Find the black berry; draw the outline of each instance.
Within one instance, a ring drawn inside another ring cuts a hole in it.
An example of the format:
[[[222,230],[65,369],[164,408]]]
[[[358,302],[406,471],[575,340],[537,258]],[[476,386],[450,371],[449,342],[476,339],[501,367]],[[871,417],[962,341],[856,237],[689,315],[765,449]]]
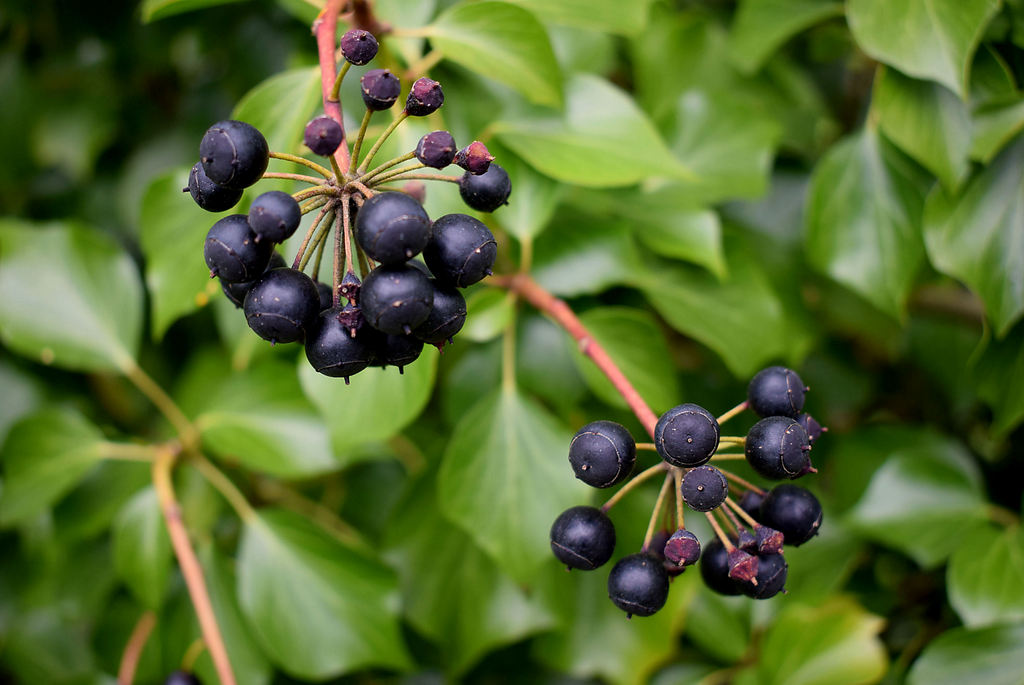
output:
[[[305,353],[310,365],[318,372],[327,376],[348,378],[369,366],[375,356],[371,339],[360,331],[354,338],[351,334],[351,328],[342,319],[342,308],[328,308],[320,313],[305,343]]]
[[[632,471],[636,460],[636,448],[635,441],[624,426],[612,421],[600,420],[585,425],[575,434],[570,445],[568,458],[577,478],[594,487],[601,488],[611,487],[627,478]]]
[[[616,537],[614,526],[605,513],[595,507],[585,506],[577,506],[564,511],[554,522],[550,531],[550,545],[555,556],[568,567],[584,570],[592,570],[601,566],[609,560],[614,550]]]
[[[304,133],[304,143],[313,153],[322,156],[328,156],[333,155],[340,145],[343,139],[343,130],[340,124],[332,118],[325,116],[313,118],[306,126]]]
[[[708,587],[716,593],[724,595],[740,595],[743,591],[743,584],[729,576],[730,569],[728,553],[721,541],[716,538],[704,546],[700,563],[701,576]]]
[[[316,285],[320,301],[320,311],[332,308],[333,306],[333,290],[331,286],[317,280],[315,284]]]
[[[269,160],[269,148],[263,135],[254,127],[244,122],[229,120],[216,123],[207,130],[200,144],[200,159],[204,170],[209,179],[216,183],[230,188],[241,189],[252,185],[258,181],[266,170]]]
[[[441,284],[434,279],[429,279],[433,290],[433,302],[430,314],[424,322],[414,329],[413,335],[424,342],[436,345],[440,345],[452,339],[463,327],[467,314],[466,302],[460,291],[454,287]]]
[[[441,169],[451,164],[455,156],[456,146],[454,139],[448,131],[434,131],[423,136],[417,145],[415,156],[420,162],[429,167]]]
[[[761,417],[780,416],[796,417],[804,405],[805,386],[799,376],[792,370],[779,366],[765,368],[753,377],[748,387],[748,401],[752,410]]]
[[[639,553],[624,557],[615,565],[609,575],[608,582],[609,597],[615,605],[627,613],[627,615],[650,616],[662,608],[666,602],[669,590],[669,578],[660,559],[648,553]]]
[[[431,223],[425,209],[414,199],[400,192],[378,192],[364,203],[357,216],[355,224],[356,237],[360,246],[369,257],[383,264],[398,264],[406,261],[423,250],[431,236]]]
[[[427,116],[440,108],[444,101],[444,95],[440,83],[425,77],[421,77],[414,82],[408,95],[405,110],[410,116]]]
[[[745,583],[741,586],[744,594],[755,599],[767,599],[774,596],[782,591],[788,574],[788,565],[782,554],[763,554],[758,557],[758,567],[756,575],[757,584]]]
[[[701,546],[697,537],[687,529],[679,529],[672,534],[663,546],[665,560],[677,566],[682,567],[696,563],[701,558]]]
[[[378,51],[378,41],[370,32],[359,29],[353,29],[346,32],[341,38],[340,45],[342,53],[347,61],[358,66],[367,64],[375,57]]]
[[[217,221],[208,232],[204,246],[204,257],[212,276],[219,276],[224,282],[241,282],[253,280],[262,274],[268,265],[273,248],[270,242],[258,242],[248,223],[246,215],[237,214],[225,217]]]
[[[242,282],[229,282],[221,280],[222,290],[227,298],[238,308],[242,308],[245,297],[257,280],[254,280]],[[278,268],[286,266],[285,260],[280,254],[275,251],[272,255],[268,265],[263,273],[274,268]]]
[[[805,489],[791,484],[780,484],[769,492],[761,506],[761,519],[764,524],[781,532],[787,545],[800,546],[818,533],[822,520],[822,509],[820,503],[814,495]]]
[[[312,327],[320,310],[320,298],[316,286],[308,276],[297,270],[289,268],[279,268],[267,272],[255,283],[246,296],[243,307],[249,327],[261,337],[273,343],[284,343],[302,340],[308,330]]]
[[[392,266],[379,266],[369,273],[361,286],[359,300],[365,321],[378,330],[395,335],[407,335],[426,320],[432,307],[433,289],[427,277],[418,269],[403,264]]]
[[[708,512],[720,506],[728,495],[728,482],[720,470],[710,465],[705,465],[688,471],[683,477],[681,487],[681,494],[687,505],[699,512]]]
[[[362,76],[360,81],[363,100],[367,109],[374,111],[380,111],[388,109],[395,103],[400,93],[400,80],[387,69],[373,69],[368,71]]]
[[[695,404],[685,403],[671,409],[660,417],[656,425],[654,438],[656,449],[663,459],[673,465],[681,467],[695,467],[707,463],[716,450],[719,442],[719,428],[716,418],[705,409]]]
[[[170,674],[164,682],[164,685],[202,685],[202,682],[192,673],[181,670],[176,670]]]
[[[819,437],[829,429],[824,427],[810,415],[806,413],[800,413],[796,418],[797,422],[804,428],[807,433],[809,444],[813,446]]]
[[[210,212],[218,212],[225,211],[235,206],[241,198],[244,190],[228,188],[215,183],[206,176],[201,163],[197,162],[193,167],[190,173],[187,189],[198,206]]]
[[[747,490],[740,498],[738,504],[752,519],[759,520],[760,512],[760,507],[763,500],[764,496],[752,490]]]
[[[483,223],[465,214],[448,214],[434,221],[431,238],[424,249],[424,258],[431,271],[440,282],[463,288],[478,282],[491,273],[497,252],[497,245],[492,233]]]
[[[782,416],[771,416],[761,420],[750,429],[746,438],[745,453],[748,463],[762,476],[773,479],[790,479],[799,477],[812,470],[808,453],[810,448],[806,431],[793,419]]]
[[[461,149],[455,154],[454,163],[474,175],[479,175],[488,171],[491,163],[495,158],[489,151],[483,142],[475,141],[469,145]]]
[[[394,366],[402,373],[404,366],[413,363],[420,355],[424,345],[423,341],[410,335],[378,334],[374,347],[375,356],[372,365],[381,367]]]
[[[511,182],[507,173],[502,167],[492,162],[486,172],[479,174],[474,174],[468,171],[463,175],[459,182],[460,195],[465,203],[470,207],[479,211],[492,212],[506,203],[511,192]]]
[[[283,242],[293,234],[299,225],[302,214],[297,201],[290,194],[280,191],[270,191],[262,194],[255,199],[251,205],[248,217],[249,224],[258,240],[267,240],[277,243]]]

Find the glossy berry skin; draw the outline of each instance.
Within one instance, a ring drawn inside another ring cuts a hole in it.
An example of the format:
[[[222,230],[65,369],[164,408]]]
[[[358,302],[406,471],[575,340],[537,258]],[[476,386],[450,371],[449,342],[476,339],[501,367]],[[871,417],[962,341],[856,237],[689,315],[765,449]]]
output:
[[[794,419],[781,416],[772,416],[763,419],[753,426],[746,437],[745,452],[747,462],[762,476],[775,480],[796,478],[810,471],[811,467],[808,454],[810,447],[806,432]]]
[[[663,549],[665,560],[677,566],[682,567],[696,563],[701,558],[701,546],[698,538],[690,530],[680,529],[674,532],[666,542]]]
[[[306,126],[304,133],[304,143],[313,153],[322,156],[328,156],[333,155],[340,145],[343,139],[343,130],[340,124],[332,118],[325,116],[320,116],[311,120]]]
[[[394,105],[400,93],[400,80],[387,69],[374,69],[366,72],[360,79],[362,96],[365,106],[372,111],[383,111]]]
[[[316,281],[315,284],[316,285],[320,301],[320,312],[333,307],[333,290],[331,286],[320,281]]]
[[[360,66],[368,63],[376,56],[379,46],[377,40],[370,32],[359,29],[352,29],[343,34],[340,43],[342,53],[346,60],[354,65]]]
[[[636,448],[635,441],[624,426],[612,421],[600,420],[585,425],[574,436],[570,445],[568,458],[576,477],[585,483],[597,488],[607,488],[621,482],[629,476],[634,467],[636,459]]]
[[[797,417],[803,406],[805,397],[805,387],[799,376],[792,370],[779,366],[765,368],[753,377],[748,387],[748,400],[750,408],[760,417],[778,416]]]
[[[305,342],[305,351],[308,362],[317,372],[327,376],[347,378],[365,369],[374,359],[374,351],[370,339],[360,331],[355,338],[351,336],[350,328],[339,320],[343,308],[330,308],[322,311],[318,316]]]
[[[708,512],[723,504],[728,494],[728,482],[720,470],[710,465],[704,465],[688,471],[683,477],[681,487],[681,494],[687,505],[699,512]]]
[[[221,284],[222,290],[227,298],[238,308],[242,308],[245,297],[256,281],[256,279],[251,281],[231,283],[221,280]],[[275,251],[272,255],[269,263],[264,272],[274,268],[286,267],[285,259]]]
[[[197,162],[190,172],[187,189],[198,206],[206,211],[215,212],[225,211],[235,206],[241,198],[243,193],[242,189],[233,189],[216,184],[206,176],[201,163]]]
[[[759,521],[761,504],[765,496],[751,490],[747,490],[740,498],[738,504],[746,513],[754,519]]]
[[[694,467],[706,464],[718,447],[720,434],[717,420],[704,408],[692,403],[685,403],[671,409],[661,416],[656,425],[654,437],[655,446],[659,454],[666,462],[678,467]]]
[[[360,288],[359,301],[366,323],[380,331],[394,335],[407,335],[427,319],[432,308],[433,290],[428,278],[417,268],[403,264],[394,266],[379,266],[368,274]]]
[[[808,436],[809,444],[813,446],[817,439],[828,430],[810,415],[806,413],[800,413],[796,418],[797,422],[804,428]]]
[[[742,593],[754,599],[769,599],[783,590],[788,574],[788,565],[782,554],[763,554],[758,556],[757,584],[749,583],[742,583]]]
[[[786,545],[799,546],[806,542],[818,533],[823,515],[820,503],[812,493],[803,488],[789,484],[780,484],[771,490],[765,498],[761,506],[761,519],[764,524],[781,532]]]
[[[439,130],[424,135],[417,144],[415,155],[418,161],[429,167],[441,169],[451,164],[455,156],[456,146],[454,139],[448,131]]]
[[[429,279],[433,290],[433,302],[430,314],[424,322],[414,329],[413,334],[421,341],[435,345],[441,345],[450,340],[463,328],[467,314],[467,306],[464,298],[457,288],[440,284],[434,279]]]
[[[497,245],[492,233],[483,223],[465,214],[448,214],[437,219],[433,225],[431,238],[424,249],[424,260],[438,282],[463,288],[478,282],[489,275],[497,254]]]
[[[274,246],[268,242],[257,242],[245,215],[237,214],[225,217],[217,221],[208,232],[204,246],[204,257],[212,276],[219,276],[222,281],[230,283],[252,281],[262,274],[268,265]]]
[[[292,235],[298,227],[302,216],[298,203],[290,194],[280,191],[269,191],[258,196],[252,203],[248,216],[248,221],[258,241],[267,240],[276,243],[281,243]]]
[[[461,149],[455,154],[454,163],[472,174],[477,175],[485,173],[489,168],[491,163],[495,158],[489,151],[483,142],[475,141],[469,145]]]
[[[396,366],[401,374],[404,367],[415,361],[420,355],[424,345],[423,341],[410,335],[400,335],[382,334],[378,332],[374,344],[374,360],[371,365],[381,367]]]
[[[727,552],[719,539],[715,538],[705,545],[701,556],[700,567],[701,575],[707,587],[718,594],[727,595],[737,595],[742,594],[744,584],[729,576],[730,566]]]
[[[254,285],[246,296],[243,307],[248,326],[261,337],[273,343],[288,343],[302,340],[315,322],[320,309],[320,299],[316,286],[308,276],[297,270],[289,268],[279,268],[267,272]]]
[[[192,673],[181,670],[176,670],[170,674],[164,682],[164,685],[202,685],[202,682]]]
[[[593,570],[603,565],[610,559],[615,547],[615,530],[611,521],[604,512],[594,507],[586,506],[575,506],[561,513],[553,524],[550,531],[550,546],[556,558],[568,567],[583,570]]]
[[[609,597],[615,605],[630,616],[634,615],[646,617],[654,614],[664,606],[669,592],[669,577],[660,559],[653,555],[645,553],[638,553],[620,559],[609,574],[608,583]]]
[[[414,199],[400,192],[380,192],[375,194],[363,204],[355,221],[355,235],[360,246],[366,254],[376,261],[386,265],[403,263],[423,250],[431,236],[431,223],[425,209]]]
[[[217,122],[207,130],[200,144],[200,158],[202,166],[208,178],[215,183],[232,189],[241,189],[251,186],[259,180],[267,168],[269,160],[269,148],[263,135],[254,127],[244,122],[232,120]]]
[[[427,116],[441,107],[444,101],[444,95],[440,83],[425,77],[421,77],[414,82],[410,89],[405,108],[405,112],[412,116]]]
[[[459,182],[460,195],[465,203],[470,207],[479,211],[492,212],[506,203],[511,192],[511,181],[506,171],[499,164],[491,163],[486,172],[479,174],[474,174],[468,171],[462,176]]]

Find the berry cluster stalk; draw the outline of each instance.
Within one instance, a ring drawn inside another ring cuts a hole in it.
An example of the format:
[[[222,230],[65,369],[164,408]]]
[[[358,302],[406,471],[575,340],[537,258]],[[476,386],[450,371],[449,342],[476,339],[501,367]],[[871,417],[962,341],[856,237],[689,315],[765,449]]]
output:
[[[340,100],[331,97],[337,75],[335,57],[337,46],[337,22],[345,0],[327,0],[324,10],[313,24],[318,50],[318,56],[321,74],[323,107],[325,114],[335,120],[342,128],[342,140],[333,157],[342,172],[347,173],[350,167],[349,152],[344,132],[344,124]]]

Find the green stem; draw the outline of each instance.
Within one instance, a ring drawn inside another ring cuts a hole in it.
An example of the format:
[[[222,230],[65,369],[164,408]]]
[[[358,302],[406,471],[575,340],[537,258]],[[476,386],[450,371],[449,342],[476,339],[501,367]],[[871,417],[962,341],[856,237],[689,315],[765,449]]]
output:
[[[427,165],[418,162],[415,164],[411,165],[385,173],[383,173],[373,178],[372,180],[375,185],[386,182],[405,173],[420,169],[427,168]]]
[[[641,552],[647,551],[654,534],[657,525],[657,521],[660,515],[669,491],[674,480],[673,473],[667,473],[652,512],[641,548]]]
[[[172,399],[137,363],[132,360],[123,369],[124,375],[151,401],[170,423],[176,431],[184,449],[193,448],[199,444],[199,435],[194,426]]]
[[[190,453],[190,461],[210,484],[222,495],[243,522],[250,523],[256,520],[257,514],[242,493],[227,476],[202,454],[196,453]]]
[[[102,458],[112,460],[147,462],[152,462],[159,453],[160,448],[154,445],[144,445],[125,443],[104,442],[99,444],[98,448],[99,454]]]
[[[717,418],[717,421],[720,425],[737,415],[748,408],[749,404],[746,400],[723,414]]]
[[[516,352],[516,317],[515,313],[516,299],[513,293],[508,293],[505,298],[510,300],[509,304],[513,309],[513,313],[503,332],[502,349],[502,388],[507,393],[514,392],[516,385],[515,356]]]
[[[332,208],[332,204],[328,204],[323,207],[318,215],[314,219],[306,233],[294,259],[292,269],[298,269],[303,255],[313,235],[324,218]]]
[[[386,180],[375,179],[375,185],[377,184],[395,180],[430,180],[443,181],[453,183],[460,183],[461,176],[434,174],[410,174],[396,175]]]
[[[316,163],[299,156],[286,153],[270,151],[269,158],[279,159],[291,162],[305,166],[318,172],[328,180],[333,176],[331,170]]]
[[[985,510],[989,518],[994,522],[1007,527],[1016,526],[1020,524],[1020,517],[1014,512],[999,505],[990,503]]]
[[[659,472],[663,472],[667,467],[666,462],[661,462],[641,472],[624,484],[622,488],[613,495],[601,508],[603,512],[607,512],[627,494],[641,484]]]
[[[389,125],[378,138],[370,149],[364,161],[357,167],[357,173],[361,175],[369,165],[375,155],[394,130],[410,115],[403,110]]]
[[[368,126],[374,110],[367,109],[364,115],[354,143],[351,160],[352,168],[358,169],[358,159]]]
[[[338,72],[337,76],[334,83],[328,98],[329,101],[334,102],[338,102],[340,99],[340,89],[344,78],[351,66],[351,63],[345,60]]]
[[[306,175],[298,174],[275,172],[265,172],[262,177],[264,179],[285,179],[298,181],[316,185],[323,185],[324,181],[325,180]]]
[[[326,241],[326,237],[329,233],[330,227],[336,213],[333,209],[326,214],[320,225],[310,247],[304,251],[298,269],[303,272],[316,250],[319,250]]]
[[[416,154],[415,152],[410,152],[390,160],[382,164],[370,171],[355,179],[355,181],[366,182],[381,172],[398,164],[415,158]]]

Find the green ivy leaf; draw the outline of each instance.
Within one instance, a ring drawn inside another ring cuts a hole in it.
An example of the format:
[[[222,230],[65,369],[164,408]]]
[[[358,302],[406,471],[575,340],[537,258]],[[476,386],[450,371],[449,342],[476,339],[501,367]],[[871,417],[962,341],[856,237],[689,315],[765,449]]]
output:
[[[514,156],[505,157],[496,152],[503,167],[509,174],[515,194],[514,199],[499,216],[502,227],[523,243],[531,241],[549,225],[555,210],[563,194],[564,187],[539,174],[519,158]]]
[[[694,174],[673,157],[653,125],[627,93],[596,76],[577,73],[567,81],[565,113],[538,111],[495,122],[492,129],[500,141],[538,170],[554,179],[581,186],[594,187],[613,187],[631,185],[651,176],[661,176],[690,181],[696,180]]]
[[[140,10],[143,22],[147,23],[185,12],[212,7],[233,2],[237,2],[240,0],[143,0]]]
[[[582,497],[583,486],[566,472],[564,461],[570,436],[547,412],[512,388],[502,388],[482,400],[464,416],[452,433],[438,477],[439,499],[443,512],[460,527],[516,580],[526,583],[537,568],[550,554],[547,532],[555,517]]]
[[[43,511],[73,488],[102,457],[103,437],[99,430],[78,413],[71,410],[52,408],[42,410],[23,419],[12,427],[0,455],[4,467],[3,496],[0,500],[0,524],[8,525],[29,519]]]
[[[434,388],[438,354],[433,346],[425,346],[418,361],[404,368],[402,375],[393,366],[386,369],[369,368],[352,377],[348,386],[342,379],[325,377],[313,370],[304,357],[299,360],[299,378],[303,391],[318,409],[327,423],[337,460],[340,465],[347,465],[359,457],[352,449],[364,444],[386,440],[399,432],[415,419],[424,409]]]
[[[964,282],[981,297],[998,336],[1002,337],[1024,311],[1024,195],[1024,139],[1019,139],[967,184],[959,195],[953,197],[937,187],[929,197],[924,212],[924,235],[929,257],[937,269]]]
[[[714,593],[702,581],[695,591],[692,603],[688,606],[685,630],[686,635],[700,650],[716,659],[729,663],[740,661],[748,649],[751,636],[750,602],[745,598],[729,597]]]
[[[1024,621],[1024,534],[1019,525],[1002,530],[988,527],[963,540],[951,558],[948,570],[948,594],[950,602],[968,628],[978,628],[1000,623]]]
[[[875,129],[868,127],[831,148],[815,169],[808,193],[806,216],[806,244],[808,255],[814,266],[864,297],[881,310],[897,318],[902,316],[907,295],[914,281],[923,256],[923,247],[919,232],[921,210],[925,192],[924,181],[919,172],[894,149],[882,140]]]
[[[188,179],[188,169],[176,169],[154,179],[143,196],[140,218],[140,240],[142,251],[146,258],[145,278],[152,305],[151,327],[153,336],[159,340],[173,322],[207,303],[211,297],[221,296],[219,281],[211,278],[202,256],[202,247],[207,232],[218,217],[201,209],[182,190]]]
[[[273,151],[301,154],[309,151],[301,146],[304,129],[321,99],[319,68],[302,67],[278,74],[264,81],[248,92],[238,104],[232,114],[232,118],[249,123],[261,131]]]
[[[597,342],[605,349],[646,402],[658,413],[678,404],[682,394],[667,342],[653,316],[642,310],[623,307],[605,307],[587,310],[579,317]],[[628,409],[627,403],[593,362],[581,353],[576,342],[568,336],[564,337],[578,369],[593,392],[607,404]]]
[[[976,682],[988,685],[1020,685],[1024,682],[1020,666],[1024,659],[1024,624],[1019,623],[974,630],[964,627],[948,630],[928,645],[914,664],[907,678],[908,685],[954,685],[966,682]]]
[[[507,292],[497,288],[477,288],[472,291],[466,299],[468,315],[464,326],[459,335],[459,340],[464,339],[475,342],[485,342],[499,336],[509,323],[514,315],[514,299],[509,297]]]
[[[441,516],[436,496],[436,480],[432,474],[411,484],[404,499],[396,508],[397,513],[389,525],[384,544],[387,557],[398,570],[405,615],[416,629],[437,643],[446,672],[456,678],[488,652],[550,626],[553,620],[544,609],[509,577],[461,531]],[[461,589],[453,594],[452,587]]]
[[[425,31],[435,49],[439,50],[449,59],[472,71],[505,83],[521,93],[529,101],[544,105],[561,106],[563,97],[560,71],[545,29],[531,12],[510,3],[485,1],[481,2],[463,2],[446,9]]]
[[[371,665],[401,669],[409,667],[409,659],[399,629],[396,579],[393,573],[378,562],[342,544],[299,515],[279,510],[262,510],[256,518],[245,523],[238,558],[238,600],[266,655],[277,665],[290,674],[301,678],[323,680]]]
[[[1024,99],[1013,98],[1005,102],[984,105],[976,109],[972,116],[972,135],[970,151],[970,158],[988,165],[994,156],[1002,150],[1024,127]]]
[[[151,482],[152,474],[149,464],[141,461],[106,460],[95,465],[77,485],[54,505],[51,511],[54,539],[66,545],[78,540],[87,539],[107,533],[112,523],[125,505],[134,495]],[[100,449],[110,449],[109,445]]]
[[[1024,328],[1017,326],[1003,339],[989,344],[972,375],[972,379],[977,387],[978,394],[993,410],[992,430],[1001,440],[1024,419]]]
[[[111,239],[95,230],[76,224],[36,225],[15,220],[2,220],[0,224],[0,289],[5,295],[0,302],[0,338],[11,350],[46,364],[82,371],[123,370],[133,367],[142,325],[142,288],[136,267],[127,253]]]
[[[832,0],[742,0],[733,20],[730,38],[730,53],[733,63],[743,72],[749,74],[756,72],[778,48],[796,34],[826,19],[843,13],[843,4]]]
[[[788,605],[764,634],[757,666],[758,682],[764,685],[814,685],[825,683],[832,685],[854,685],[878,681],[888,667],[886,649],[878,636],[885,624],[885,620],[870,613],[850,599],[834,598],[820,606],[812,607]]]
[[[940,563],[964,542],[986,518],[986,503],[977,466],[959,444],[947,439],[944,443],[913,446],[894,451],[874,474],[866,491],[858,503],[848,514],[847,521],[856,532],[906,553],[924,567],[932,567]]]
[[[511,2],[529,9],[544,21],[564,25],[616,34],[633,35],[643,30],[646,25],[649,5],[651,0],[635,0],[626,4],[612,0],[508,0]]]
[[[880,70],[875,83],[872,104],[882,132],[905,152],[934,174],[948,190],[955,191],[969,172],[968,154],[971,144],[971,118],[966,104],[947,88],[933,82],[911,79],[892,69]]]
[[[893,66],[908,75],[918,78],[936,80],[966,100],[968,89],[968,75],[972,57],[987,24],[999,9],[999,0],[977,0],[969,3],[958,0],[907,0],[897,3],[886,0],[847,0],[847,21],[857,43],[869,56]]]
[[[154,610],[160,607],[167,587],[172,553],[171,545],[155,490],[151,487],[147,487],[136,494],[122,509],[114,523],[112,534],[114,564],[119,576],[144,606]]]
[[[566,297],[597,293],[613,286],[628,283],[634,278],[634,272],[643,268],[640,257],[631,237],[630,224],[623,219],[603,217],[572,218],[562,222],[560,214],[554,222],[557,228],[544,233],[537,242],[532,273],[535,280],[554,294]]]
[[[333,456],[326,425],[316,410],[304,396],[292,366],[287,363],[268,360],[245,372],[238,373],[217,386],[194,422],[206,446],[221,456],[237,460],[250,468],[285,478],[293,478],[323,473],[340,468],[340,464]]]

